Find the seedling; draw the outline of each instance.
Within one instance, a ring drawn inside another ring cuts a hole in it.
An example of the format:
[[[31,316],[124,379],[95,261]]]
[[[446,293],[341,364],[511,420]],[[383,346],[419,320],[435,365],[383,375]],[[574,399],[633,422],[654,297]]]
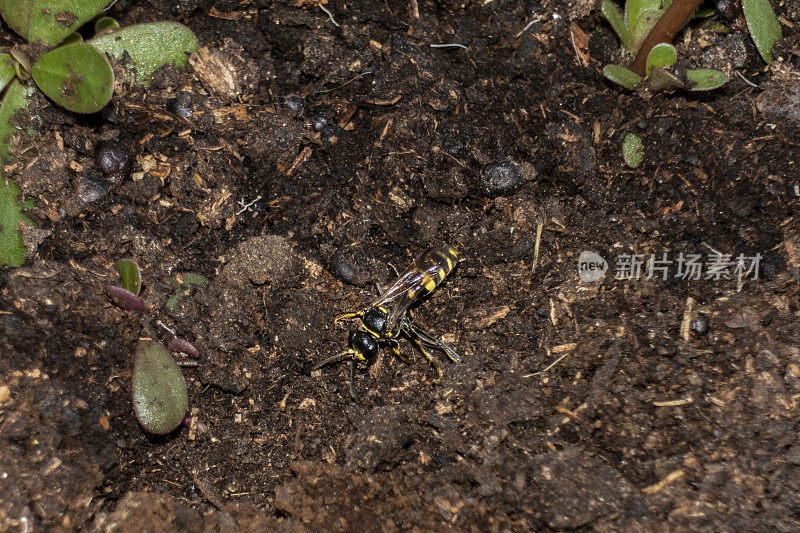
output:
[[[696,0],[675,0],[627,0],[624,15],[620,13],[615,4],[606,0],[601,6],[601,12],[621,39],[623,53],[636,54],[643,46],[645,42],[664,15],[668,16],[662,23],[670,21],[670,26],[677,26],[676,31],[683,27],[690,17],[699,18],[710,16],[713,12],[709,10],[695,11],[700,2]],[[645,57],[653,45],[647,46]],[[669,42],[672,38],[668,40],[654,42]],[[684,17],[683,11],[689,11]],[[674,2],[675,6],[670,8]]]
[[[104,283],[103,288],[116,305],[123,309],[140,311],[144,310],[144,303],[138,296],[141,289],[141,276],[139,268],[137,264],[131,260],[125,259],[118,261],[115,265],[115,269],[120,273],[122,287]]]
[[[201,359],[201,352],[193,345],[181,337],[173,336],[168,343],[168,348],[173,351],[179,352],[184,354],[192,359]]]
[[[693,91],[704,91],[717,88],[727,82],[727,76],[722,72],[712,69],[689,69],[682,78],[669,69],[677,62],[677,52],[670,43],[681,28],[693,17],[708,16],[709,10],[696,11],[701,0],[627,0],[624,17],[612,2],[606,1],[602,4],[601,11],[621,40],[623,53],[636,54],[629,68],[618,65],[607,65],[603,70],[603,74],[612,81],[629,89],[635,89],[647,77],[651,89],[658,90],[683,88]],[[761,55],[768,62],[772,61],[771,50],[773,45],[781,36],[780,26],[768,0],[742,0],[748,28]]]
[[[32,207],[32,199],[22,202],[16,201],[20,194],[20,190],[11,180],[4,180],[0,172],[0,265],[19,266],[23,264],[27,250],[18,229],[21,224],[33,224],[23,213],[24,209]],[[16,132],[16,128],[11,123],[11,118],[18,112],[27,108],[30,89],[25,87],[19,81],[15,80],[9,84],[0,103],[0,167],[8,162],[12,135]]]
[[[188,407],[188,391],[185,379],[169,351],[160,342],[148,341],[139,341],[135,354],[133,381],[133,403],[136,416],[140,424],[148,433],[162,435],[170,433],[183,423]]]
[[[190,272],[175,275],[170,281],[176,287],[175,291],[167,301],[165,305],[168,312],[173,313],[180,311],[181,307],[180,298],[189,292],[192,286],[202,287],[209,284],[209,279],[199,274]]]
[[[184,67],[188,54],[198,49],[198,41],[189,29],[177,23],[156,23],[136,25],[120,29],[118,23],[107,17],[100,17],[95,24],[96,36],[86,43],[76,30],[101,13],[110,0],[0,0],[0,15],[11,28],[29,43],[0,53],[0,165],[8,164],[11,141],[18,130],[11,122],[12,116],[21,109],[27,109],[29,97],[38,89],[57,105],[75,113],[95,113],[107,105],[111,98],[114,86],[114,75],[107,56],[122,60],[123,56],[130,59],[129,71],[136,75],[129,80],[146,86],[153,71],[169,62]],[[19,223],[31,223],[21,213],[26,204],[16,201],[20,191],[14,184],[0,176],[0,265],[21,266],[27,252],[18,229]]]
[[[748,29],[756,47],[763,59],[767,63],[771,63],[773,59],[772,52],[772,48],[775,43],[782,38],[782,33],[780,24],[768,0],[742,0],[742,7],[745,19]]]
[[[636,168],[641,164],[644,155],[643,150],[643,144],[641,139],[637,134],[628,133],[623,141],[622,150],[624,161],[631,168]]]
[[[188,395],[186,383],[178,366],[197,366],[200,353],[198,349],[186,340],[176,336],[175,330],[168,327],[159,320],[157,323],[173,335],[168,344],[169,350],[182,353],[195,360],[182,363],[176,363],[170,352],[160,343],[148,340],[139,342],[135,352],[133,383],[133,403],[136,416],[141,425],[148,433],[160,435],[170,433],[184,421],[188,406]],[[130,259],[123,259],[115,263],[114,267],[120,275],[120,286],[105,284],[102,286],[118,307],[130,310],[144,310],[144,304],[138,296],[142,286],[142,277],[138,265]],[[207,284],[208,280],[200,276]]]

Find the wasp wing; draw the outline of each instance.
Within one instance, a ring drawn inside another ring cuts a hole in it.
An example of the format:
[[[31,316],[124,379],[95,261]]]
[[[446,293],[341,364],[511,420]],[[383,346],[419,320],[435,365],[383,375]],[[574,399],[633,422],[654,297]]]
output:
[[[458,253],[451,246],[443,245],[428,250],[416,259],[413,266],[405,272],[372,303],[370,307],[383,307],[388,310],[386,331],[394,331],[411,304],[420,297],[434,290],[454,267],[457,261]]]
[[[399,295],[394,297],[394,302],[387,316],[387,331],[394,331],[404,314],[413,303],[421,297],[433,291],[445,277],[447,273],[441,266],[433,262],[423,267],[418,263],[415,268],[410,271],[413,276],[404,276],[400,278],[405,282],[401,285],[405,289]]]
[[[411,289],[401,294],[394,303],[389,311],[386,322],[386,332],[392,332],[396,330],[399,323],[410,306],[416,299],[416,295],[412,293],[412,289]]]
[[[422,280],[425,274],[417,269],[410,269],[403,274],[376,299],[370,305],[370,307],[386,307],[408,293],[409,289],[414,289],[420,286]]]

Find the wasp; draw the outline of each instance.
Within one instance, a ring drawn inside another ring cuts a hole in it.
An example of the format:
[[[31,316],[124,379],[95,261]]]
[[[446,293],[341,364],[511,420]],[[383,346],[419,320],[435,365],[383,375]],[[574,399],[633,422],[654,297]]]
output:
[[[330,364],[351,359],[349,386],[351,395],[355,400],[356,394],[354,380],[356,366],[366,367],[375,359],[381,345],[388,345],[394,355],[402,360],[407,361],[400,353],[398,337],[405,337],[413,343],[438,372],[437,382],[442,378],[442,370],[430,353],[428,348],[435,348],[442,351],[454,362],[461,363],[461,358],[454,350],[413,323],[410,306],[435,289],[456,266],[460,252],[454,247],[443,242],[424,251],[414,262],[411,267],[402,274],[385,290],[376,282],[378,297],[362,310],[346,312],[335,317],[334,322],[361,319],[360,329],[349,331],[347,350],[324,360],[315,366],[314,370]]]

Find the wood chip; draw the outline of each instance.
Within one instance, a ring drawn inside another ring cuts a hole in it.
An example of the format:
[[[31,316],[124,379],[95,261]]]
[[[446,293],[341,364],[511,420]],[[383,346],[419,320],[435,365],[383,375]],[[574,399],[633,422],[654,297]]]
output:
[[[510,311],[510,307],[505,305],[497,307],[492,307],[481,311],[478,319],[474,321],[470,324],[472,329],[477,330],[482,330],[491,326],[508,315]]]
[[[50,461],[47,466],[42,473],[43,476],[48,476],[61,466],[62,462],[58,457],[53,457]]]
[[[402,97],[402,95],[398,95],[391,99],[369,99],[364,101],[370,104],[382,106],[388,106],[396,104]]]
[[[693,401],[691,397],[681,399],[668,401],[653,401],[652,404],[658,407],[671,407],[680,406],[684,405],[691,404]]]
[[[688,342],[690,339],[690,328],[691,322],[694,317],[694,308],[696,301],[691,297],[687,297],[685,308],[680,328],[680,335],[683,340]]]
[[[573,342],[574,343],[569,343],[561,345],[556,346],[551,349],[551,353],[558,354],[565,352],[569,352],[574,350],[577,346],[577,343]]]
[[[233,11],[227,12],[220,11],[214,7],[211,7],[208,13],[209,17],[226,20],[230,20],[235,21],[243,19],[245,14],[242,12]]]
[[[296,169],[303,163],[308,160],[311,156],[313,151],[311,146],[305,146],[298,155],[295,159],[290,167],[286,172],[286,176],[291,176]]]
[[[676,470],[667,475],[665,478],[653,485],[644,488],[642,492],[646,494],[654,494],[660,492],[663,488],[672,483],[684,477],[685,472],[681,470]]]
[[[709,395],[708,397],[711,402],[718,406],[724,406],[725,404],[725,402],[713,396]]]
[[[573,21],[570,26],[570,36],[572,44],[581,67],[587,67],[590,62],[590,57],[588,49],[588,42],[589,38],[587,34]]]

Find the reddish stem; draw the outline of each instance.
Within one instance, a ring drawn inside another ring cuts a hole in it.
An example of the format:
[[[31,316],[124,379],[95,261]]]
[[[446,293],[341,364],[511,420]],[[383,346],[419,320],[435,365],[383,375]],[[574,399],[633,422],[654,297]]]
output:
[[[647,57],[654,46],[661,43],[670,43],[678,32],[686,23],[702,2],[702,0],[674,0],[661,17],[643,42],[630,66],[630,70],[638,74],[643,76],[645,72]]]

